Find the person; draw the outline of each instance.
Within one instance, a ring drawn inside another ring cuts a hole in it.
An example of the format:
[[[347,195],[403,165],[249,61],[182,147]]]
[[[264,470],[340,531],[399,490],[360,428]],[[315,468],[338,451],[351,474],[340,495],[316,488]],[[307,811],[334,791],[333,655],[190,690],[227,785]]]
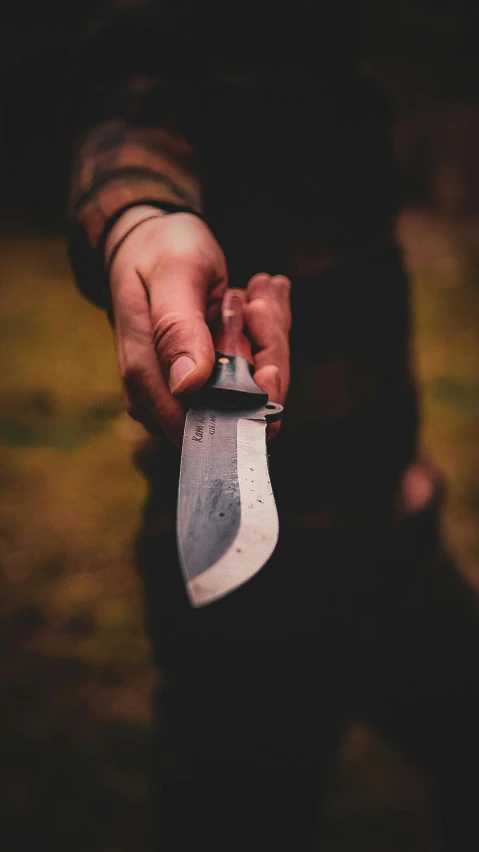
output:
[[[418,403],[411,339],[408,281],[393,229],[400,200],[392,141],[392,111],[384,95],[357,71],[361,3],[286,3],[167,2],[113,3],[98,12],[72,56],[70,87],[72,146],[68,209],[69,249],[73,271],[82,293],[107,311],[114,333],[127,410],[147,431],[136,456],[150,486],[136,551],[145,587],[145,602],[154,659],[161,672],[154,757],[155,850],[313,850],[328,777],[343,731],[351,718],[364,720],[397,744],[429,777],[436,795],[443,848],[457,852],[477,848],[478,678],[478,621],[476,601],[440,539],[440,509],[445,489],[442,477],[418,446]],[[286,406],[282,425],[268,444],[270,470],[280,518],[280,538],[273,556],[255,578],[220,601],[195,611],[186,596],[176,554],[175,513],[185,394],[203,386],[214,364],[211,328],[228,283],[245,288],[247,331],[253,343],[255,378],[273,400]]]

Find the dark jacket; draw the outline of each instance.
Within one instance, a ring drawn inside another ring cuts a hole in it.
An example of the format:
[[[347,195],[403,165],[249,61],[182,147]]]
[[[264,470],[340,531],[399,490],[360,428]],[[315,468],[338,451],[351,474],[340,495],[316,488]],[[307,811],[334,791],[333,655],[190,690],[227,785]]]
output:
[[[223,3],[218,0],[173,0],[169,2],[111,3],[94,12],[87,25],[65,39],[65,74],[57,109],[62,150],[69,151],[68,225],[70,254],[77,283],[87,297],[103,307],[109,300],[102,259],[102,242],[119,211],[139,202],[185,206],[202,214],[225,251],[232,284],[243,285],[257,270],[292,276],[292,381],[285,422],[272,454],[280,457],[287,487],[304,511],[337,508],[359,518],[364,508],[387,506],[402,470],[414,455],[417,429],[416,397],[410,362],[407,280],[392,236],[397,197],[390,110],[383,96],[358,74],[358,3],[262,2]]]

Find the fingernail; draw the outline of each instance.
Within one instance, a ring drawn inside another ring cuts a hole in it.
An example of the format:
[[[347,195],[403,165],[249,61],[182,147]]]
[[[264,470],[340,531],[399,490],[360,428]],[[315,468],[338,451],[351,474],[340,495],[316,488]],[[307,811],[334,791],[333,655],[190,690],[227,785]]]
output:
[[[183,355],[177,358],[170,367],[169,382],[170,391],[173,393],[177,392],[180,387],[189,374],[195,369],[196,365],[194,361],[188,356]]]

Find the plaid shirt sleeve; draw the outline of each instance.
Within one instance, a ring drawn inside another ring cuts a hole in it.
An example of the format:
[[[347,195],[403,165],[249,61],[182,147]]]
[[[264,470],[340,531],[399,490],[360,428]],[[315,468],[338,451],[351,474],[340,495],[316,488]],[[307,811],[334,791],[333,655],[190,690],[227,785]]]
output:
[[[121,10],[101,23],[84,40],[76,57],[73,96],[77,104],[73,116],[71,167],[67,208],[68,244],[72,268],[79,288],[91,301],[103,307],[108,305],[108,284],[105,278],[103,260],[104,241],[109,229],[123,211],[137,204],[167,205],[171,209],[176,207],[202,214],[202,200],[198,163],[193,144],[187,139],[188,109],[192,101],[192,90],[188,78],[192,68],[189,46],[176,39],[176,49],[171,48],[176,35],[155,10],[137,6]],[[182,73],[177,73],[178,55],[183,57]],[[153,39],[156,45],[154,56],[151,47]],[[161,63],[154,63],[157,56],[163,57]],[[142,57],[142,46],[148,58]]]

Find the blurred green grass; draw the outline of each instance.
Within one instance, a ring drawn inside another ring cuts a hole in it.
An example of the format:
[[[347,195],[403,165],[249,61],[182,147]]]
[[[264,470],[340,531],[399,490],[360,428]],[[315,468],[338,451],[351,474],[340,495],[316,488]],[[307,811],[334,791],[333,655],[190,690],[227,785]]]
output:
[[[0,771],[4,793],[1,802],[2,850],[35,849],[109,850],[146,847],[146,773],[151,690],[154,683],[142,621],[141,599],[130,551],[144,495],[144,482],[132,465],[129,451],[132,432],[123,413],[111,334],[105,317],[74,292],[62,238],[11,236],[1,241],[0,360],[10,366],[0,377],[0,554],[0,619],[3,695],[0,718],[4,739]]]
[[[479,244],[479,223],[468,224],[468,239],[464,240],[464,227],[461,220],[453,224],[422,213],[410,213],[403,216],[398,228],[399,236],[405,248],[405,257],[412,272],[415,345],[420,394],[423,444],[433,455],[446,476],[449,485],[444,517],[444,533],[457,555],[461,569],[472,584],[479,589],[479,269],[477,261],[477,248]]]

